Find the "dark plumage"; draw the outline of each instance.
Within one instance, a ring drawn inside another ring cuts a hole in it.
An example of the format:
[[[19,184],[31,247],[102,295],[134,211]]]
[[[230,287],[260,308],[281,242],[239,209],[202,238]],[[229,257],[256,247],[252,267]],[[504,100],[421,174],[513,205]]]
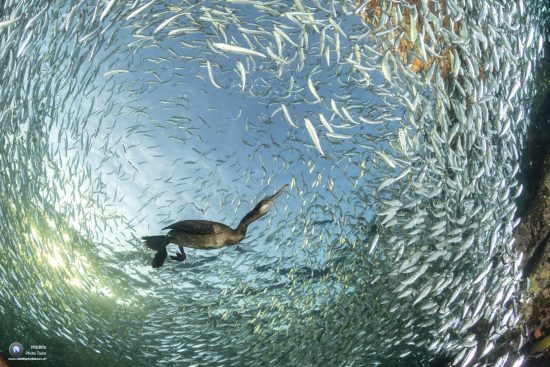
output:
[[[238,226],[234,229],[222,223],[203,220],[185,220],[174,223],[164,228],[170,230],[166,235],[148,236],[141,238],[145,241],[145,245],[151,249],[157,251],[152,263],[153,268],[157,268],[163,265],[167,255],[166,246],[171,243],[177,244],[181,252],[175,256],[171,256],[172,260],[182,261],[187,259],[183,247],[202,249],[214,249],[232,245],[239,243],[245,236],[249,224],[263,216],[288,185],[285,184],[274,194],[263,199],[248,213],[243,217]]]

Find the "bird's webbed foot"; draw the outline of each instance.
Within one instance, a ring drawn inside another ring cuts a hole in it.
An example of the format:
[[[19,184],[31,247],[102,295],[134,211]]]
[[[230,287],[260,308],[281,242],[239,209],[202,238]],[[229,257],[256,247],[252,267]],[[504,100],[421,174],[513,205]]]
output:
[[[171,259],[178,261],[184,261],[186,259],[186,255],[184,251],[182,246],[179,246],[181,253],[177,253],[176,256],[171,256]]]
[[[178,261],[184,261],[186,258],[185,254],[178,254],[180,253],[176,254],[176,256],[172,256],[171,254],[170,258],[171,256],[171,259]]]

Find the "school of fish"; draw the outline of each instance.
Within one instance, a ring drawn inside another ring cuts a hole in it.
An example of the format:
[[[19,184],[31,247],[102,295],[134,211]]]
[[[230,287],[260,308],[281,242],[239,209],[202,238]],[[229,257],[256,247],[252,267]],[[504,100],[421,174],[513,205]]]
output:
[[[85,0],[75,1],[7,0],[0,2],[0,313],[0,341],[64,345],[67,352],[49,355],[51,365],[62,366],[67,355],[79,356],[81,365],[176,366],[363,366],[426,365],[438,358],[448,358],[454,366],[520,366],[524,359],[518,350],[501,349],[502,335],[518,327],[520,304],[524,299],[519,254],[511,237],[517,224],[515,199],[522,193],[516,177],[529,118],[533,73],[541,54],[543,39],[536,26],[540,2],[523,0],[327,0],[173,0]],[[139,238],[183,218],[212,219],[233,226],[258,200],[286,182],[290,187],[265,218],[252,225],[246,240],[233,248],[202,252],[191,250],[185,263],[170,262],[158,272],[150,268],[150,255]]]

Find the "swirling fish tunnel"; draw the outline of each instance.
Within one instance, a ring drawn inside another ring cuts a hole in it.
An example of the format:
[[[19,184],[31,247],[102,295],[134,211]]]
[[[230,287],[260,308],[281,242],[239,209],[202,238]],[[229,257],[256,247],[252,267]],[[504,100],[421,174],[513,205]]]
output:
[[[457,364],[499,365],[521,356],[495,353],[502,333],[518,324],[517,303],[521,296],[518,273],[520,257],[512,243],[516,197],[521,191],[515,176],[530,109],[522,101],[532,96],[532,70],[540,55],[542,38],[536,29],[538,2],[457,0],[424,1],[212,0],[139,0],[21,1],[9,0],[0,2],[0,262],[0,353],[7,358],[9,343],[20,341],[30,359],[33,346],[45,346],[42,366],[177,366],[317,366],[426,365],[441,357]],[[188,260],[151,269],[151,254],[139,239],[181,219],[208,219],[234,226],[254,204],[288,182],[289,187],[267,215],[251,225],[242,244],[215,250],[186,249]]]

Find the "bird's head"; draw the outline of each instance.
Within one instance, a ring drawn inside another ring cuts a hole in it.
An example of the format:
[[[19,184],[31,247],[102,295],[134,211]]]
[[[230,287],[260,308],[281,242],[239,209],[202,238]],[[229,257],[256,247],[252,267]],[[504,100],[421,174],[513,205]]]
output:
[[[239,224],[236,230],[239,233],[243,236],[246,234],[246,231],[249,224],[265,215],[269,209],[280,195],[285,190],[288,185],[286,184],[278,190],[273,195],[266,197],[259,202],[250,212],[245,215]]]
[[[281,194],[288,186],[288,184],[285,184],[274,194],[263,199],[254,207],[253,211],[258,212],[260,216],[262,216],[266,214],[269,209]]]

